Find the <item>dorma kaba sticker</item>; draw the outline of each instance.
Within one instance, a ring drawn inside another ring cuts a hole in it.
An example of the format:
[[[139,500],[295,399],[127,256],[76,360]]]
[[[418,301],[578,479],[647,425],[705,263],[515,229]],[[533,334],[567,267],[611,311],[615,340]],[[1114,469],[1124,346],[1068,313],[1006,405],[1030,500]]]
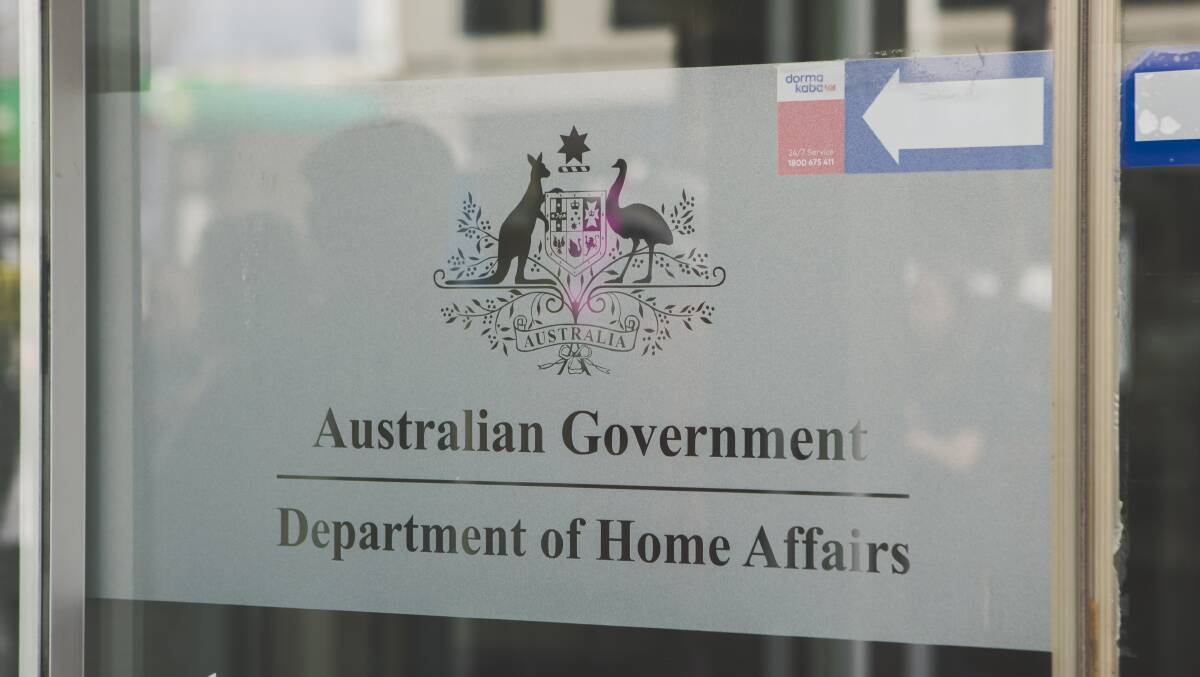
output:
[[[684,243],[695,231],[696,199],[683,188],[674,204],[661,203],[660,209],[626,200],[627,161],[619,157],[611,166],[613,177],[598,180],[584,160],[587,136],[573,127],[569,135],[561,135],[564,161],[557,169],[557,186],[546,190],[542,182],[552,176],[540,154],[524,158],[529,175],[525,191],[497,229],[470,192],[463,201],[455,227],[460,243],[443,268],[434,272],[434,284],[441,289],[468,292],[468,297],[441,308],[446,323],[477,330],[491,349],[507,355],[547,351],[552,359],[538,362],[539,368],[558,374],[610,373],[610,368],[601,365],[600,351],[649,357],[660,352],[678,327],[690,331],[712,323],[714,307],[710,301],[684,297],[688,290],[717,287],[725,283],[725,269],[711,264],[709,254]]]

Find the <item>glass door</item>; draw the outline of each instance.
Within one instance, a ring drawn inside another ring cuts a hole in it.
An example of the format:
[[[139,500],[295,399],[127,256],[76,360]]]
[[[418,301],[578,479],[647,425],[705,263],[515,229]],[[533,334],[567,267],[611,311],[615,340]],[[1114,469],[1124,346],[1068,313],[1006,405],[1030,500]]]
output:
[[[1114,430],[1117,344],[1116,95],[1117,3],[958,0],[697,2],[604,0],[220,2],[110,0],[47,11],[52,73],[47,131],[48,261],[50,366],[79,380],[50,381],[45,549],[49,651],[67,675],[448,675],[586,674],[1045,675],[1108,668],[1117,653],[1117,452]],[[85,602],[79,634],[55,626],[55,581],[75,581]],[[79,655],[54,653],[60,637],[83,638]],[[55,168],[81,167],[74,194]],[[86,316],[76,343],[61,329]],[[87,106],[70,107],[74,84]]]

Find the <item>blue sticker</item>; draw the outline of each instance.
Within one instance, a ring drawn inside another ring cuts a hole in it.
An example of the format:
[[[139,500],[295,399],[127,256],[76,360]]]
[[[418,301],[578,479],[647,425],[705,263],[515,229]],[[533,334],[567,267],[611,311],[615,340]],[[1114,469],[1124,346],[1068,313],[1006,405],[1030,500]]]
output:
[[[1149,50],[1124,74],[1121,90],[1122,129],[1121,134],[1121,155],[1123,167],[1140,167],[1200,164],[1200,51],[1179,51]]]
[[[925,58],[856,60],[846,63],[845,122],[845,172],[868,173],[1050,168],[1052,161],[1052,65],[1050,51]]]

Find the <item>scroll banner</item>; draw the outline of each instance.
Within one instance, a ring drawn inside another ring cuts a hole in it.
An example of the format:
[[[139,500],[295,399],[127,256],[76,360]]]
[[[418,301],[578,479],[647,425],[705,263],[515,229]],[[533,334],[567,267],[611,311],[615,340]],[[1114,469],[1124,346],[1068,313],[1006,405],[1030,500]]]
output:
[[[551,347],[583,345],[615,352],[629,352],[635,347],[639,323],[636,317],[628,317],[619,328],[608,327],[586,324],[560,324],[528,328],[529,320],[520,316],[513,324],[517,350],[521,352],[530,352]]]

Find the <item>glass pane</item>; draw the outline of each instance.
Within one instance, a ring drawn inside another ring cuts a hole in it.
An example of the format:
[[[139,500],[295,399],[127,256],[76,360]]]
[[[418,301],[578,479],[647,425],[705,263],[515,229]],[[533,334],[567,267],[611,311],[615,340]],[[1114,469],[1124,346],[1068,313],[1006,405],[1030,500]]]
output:
[[[90,10],[89,257],[89,674],[582,674],[1049,675],[1050,70],[1045,3],[820,1],[268,2],[176,2],[95,2]]]
[[[18,240],[19,230],[19,128],[18,121],[16,0],[0,0],[0,674],[15,674],[17,669],[19,570],[18,556],[20,505],[17,470],[19,419],[19,289],[20,285]]]
[[[1200,603],[1200,576],[1195,565],[1200,552],[1195,535],[1200,527],[1200,468],[1194,451],[1200,444],[1200,432],[1195,414],[1199,392],[1200,328],[1200,231],[1196,228],[1197,190],[1200,186],[1198,104],[1200,94],[1200,5],[1190,2],[1126,0],[1123,14],[1124,56],[1121,195],[1122,261],[1125,289],[1121,422],[1122,435],[1123,509],[1127,528],[1122,556],[1122,675],[1192,674],[1200,670],[1200,660],[1187,631],[1196,604]]]

